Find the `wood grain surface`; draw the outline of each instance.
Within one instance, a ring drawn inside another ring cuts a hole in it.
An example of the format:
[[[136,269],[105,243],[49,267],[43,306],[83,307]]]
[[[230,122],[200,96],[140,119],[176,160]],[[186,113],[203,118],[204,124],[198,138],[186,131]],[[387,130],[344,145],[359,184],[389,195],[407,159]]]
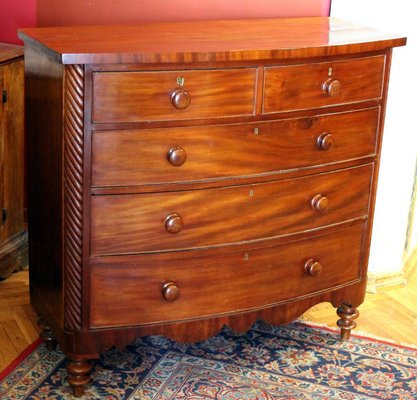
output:
[[[93,26],[38,28],[21,29],[18,36],[26,42],[42,48],[44,52],[54,59],[65,64],[104,63],[177,63],[235,61],[284,59],[365,52],[383,50],[391,47],[404,45],[406,41],[404,37],[387,34],[332,18],[324,17],[305,18],[185,22],[144,24],[135,26]]]
[[[313,108],[339,104],[353,103],[370,99],[378,99],[382,97],[383,77],[385,62],[385,56],[376,56],[325,63],[313,63],[295,66],[269,67],[265,68],[265,80],[263,112],[269,113]],[[327,80],[340,82],[340,91],[332,96],[325,93],[323,86]]]
[[[215,255],[205,256],[203,252],[195,252],[192,258],[185,259],[177,252],[165,257],[154,255],[143,256],[135,261],[115,262],[110,259],[106,262],[98,260],[93,262],[91,278],[91,327],[97,327],[156,323],[206,317],[266,307],[290,298],[294,299],[352,282],[360,278],[363,223],[353,227],[337,232],[284,245],[251,249],[242,251],[235,247],[229,248]],[[180,293],[178,299],[172,302],[166,301],[162,295],[163,284],[168,281],[173,281],[178,287]],[[307,260],[312,258],[319,261],[323,266],[323,272],[313,278],[304,269]],[[129,303],[129,313],[123,312]]]
[[[379,114],[379,107],[352,112],[320,115],[309,117],[258,123],[158,129],[95,131],[92,136],[92,185],[100,187],[193,182],[199,180],[210,180],[263,174],[341,162],[374,155]],[[178,146],[186,152],[186,161],[180,166],[173,166],[167,159],[168,152]],[[319,136],[326,132],[333,134],[333,145],[327,150],[321,150],[317,143]]]
[[[24,230],[24,206],[23,202],[24,192],[24,67],[24,60],[21,58],[13,62],[0,65],[0,88],[5,91],[7,97],[7,101],[2,102],[0,109],[1,156],[1,168],[0,173],[2,186],[0,195],[3,201],[1,212],[5,207],[8,215],[5,221],[0,220],[0,243]]]
[[[369,192],[372,177],[373,165],[368,164],[363,166],[330,173],[322,174],[270,183],[202,190],[135,195],[93,196],[91,202],[91,255],[134,253],[152,251],[163,251],[222,245],[289,234],[342,222],[348,220],[368,216]],[[166,217],[176,212],[183,220],[183,229],[175,234],[167,232],[165,226]],[[321,194],[329,199],[330,204],[327,212],[321,213],[313,210],[310,203],[316,194]]]
[[[136,72],[111,72],[95,73],[93,79],[93,106],[92,119],[94,123],[113,122],[121,122],[160,121],[205,118],[217,118],[235,116],[253,115],[255,111],[255,93],[257,82],[257,68],[242,68],[240,69],[221,69],[182,71]],[[179,110],[171,104],[170,97],[174,90],[181,87],[189,93],[190,105],[184,109]],[[179,80],[183,86],[179,85]]]
[[[0,44],[0,279],[6,278],[14,271],[27,266],[28,242],[24,222],[24,144],[25,140],[24,133],[24,64],[21,46],[11,46]]]
[[[0,43],[0,62],[3,62],[11,60],[15,58],[18,58],[23,56],[24,52],[23,47],[21,46],[5,43]]]

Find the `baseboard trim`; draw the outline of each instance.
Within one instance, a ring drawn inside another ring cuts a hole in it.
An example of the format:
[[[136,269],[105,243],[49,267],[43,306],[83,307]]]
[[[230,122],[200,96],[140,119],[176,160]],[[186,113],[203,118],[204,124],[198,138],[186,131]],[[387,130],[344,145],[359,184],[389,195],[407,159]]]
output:
[[[404,275],[407,280],[409,279],[411,275],[417,271],[417,247],[415,247],[408,255],[404,261],[403,265]]]
[[[407,280],[403,271],[399,272],[390,274],[379,275],[375,274],[368,275],[367,286],[366,291],[370,293],[377,293],[380,289],[394,286],[398,287],[402,287],[406,285]]]

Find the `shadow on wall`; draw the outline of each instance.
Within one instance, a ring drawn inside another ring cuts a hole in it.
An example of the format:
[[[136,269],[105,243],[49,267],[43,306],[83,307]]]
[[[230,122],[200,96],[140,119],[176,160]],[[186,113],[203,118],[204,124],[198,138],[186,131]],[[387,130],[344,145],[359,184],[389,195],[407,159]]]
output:
[[[77,0],[0,0],[0,41],[19,43],[16,34],[17,28],[36,26],[82,25],[93,24],[116,24],[157,21],[182,21],[193,20],[255,18],[320,16],[329,16],[330,0],[299,0],[290,2],[286,0],[234,0],[230,1],[220,0]]]

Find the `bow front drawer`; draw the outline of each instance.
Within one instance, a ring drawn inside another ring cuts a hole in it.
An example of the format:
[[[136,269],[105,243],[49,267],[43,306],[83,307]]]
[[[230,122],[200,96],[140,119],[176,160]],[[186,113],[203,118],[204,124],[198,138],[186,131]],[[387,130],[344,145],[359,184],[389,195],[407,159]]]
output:
[[[92,119],[94,123],[159,121],[163,121],[240,116],[249,116],[255,114],[255,97],[257,77],[257,68],[242,68],[238,69],[198,70],[142,72],[95,72],[93,78],[93,104]]]
[[[357,224],[349,228],[333,233],[281,245],[266,245],[262,248],[242,249],[235,246],[227,248],[215,255],[203,251],[145,255],[133,257],[99,258],[93,261],[91,277],[91,327],[98,327],[156,323],[167,321],[174,321],[232,313],[269,306],[281,301],[306,296],[359,280],[362,267],[363,224]]]
[[[352,112],[332,114],[262,123],[173,128],[108,131],[97,131],[93,133],[92,172],[92,182],[95,187],[130,186],[149,184],[167,184],[199,181],[254,175],[341,162],[374,155],[379,114],[379,107]]]
[[[136,253],[152,251],[165,251],[223,245],[283,235],[308,230],[367,216],[369,203],[369,191],[374,164],[367,164],[363,166],[299,178],[267,183],[200,190],[159,193],[92,196],[91,239],[91,251],[93,255]]]
[[[265,79],[263,113],[272,113],[354,103],[381,98],[383,86],[383,76],[385,64],[385,56],[375,56],[371,57],[340,61],[286,66],[266,67],[265,72]]]

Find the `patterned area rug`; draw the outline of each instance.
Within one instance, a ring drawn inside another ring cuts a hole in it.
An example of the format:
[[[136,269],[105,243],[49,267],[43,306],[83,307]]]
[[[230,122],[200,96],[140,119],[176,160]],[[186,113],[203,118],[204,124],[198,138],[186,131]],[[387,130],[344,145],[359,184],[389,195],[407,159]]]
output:
[[[83,399],[99,399],[160,400],[183,399],[195,400],[206,399],[237,400],[308,399],[344,399],[349,400],[364,399],[417,399],[417,350],[371,339],[353,336],[349,342],[341,343],[338,338],[338,333],[329,329],[308,326],[297,322],[286,326],[274,327],[259,321],[247,334],[237,334],[226,327],[216,336],[206,341],[190,345],[180,344],[159,336],[150,336],[137,341],[122,352],[113,349],[103,354],[100,360],[96,361],[92,374],[93,384],[89,386]],[[59,351],[49,353],[42,344],[31,349],[23,360],[0,381],[0,399],[11,400],[25,399],[44,400],[72,399],[66,379],[64,355]]]

